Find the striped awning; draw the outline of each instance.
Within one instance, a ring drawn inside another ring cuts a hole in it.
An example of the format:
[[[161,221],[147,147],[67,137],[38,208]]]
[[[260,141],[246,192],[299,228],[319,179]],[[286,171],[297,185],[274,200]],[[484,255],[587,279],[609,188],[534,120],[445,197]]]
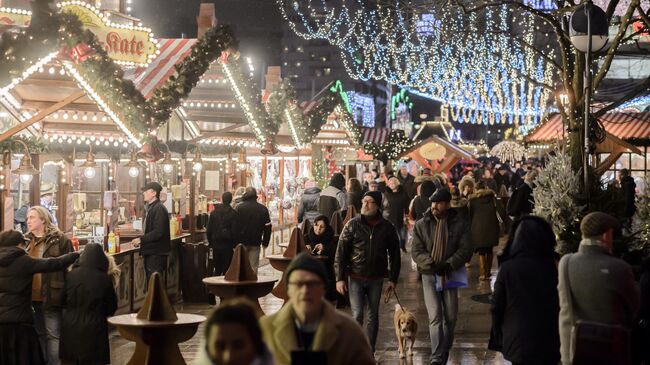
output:
[[[133,68],[125,70],[125,78],[131,79],[134,83],[136,87],[146,98],[150,98],[155,90],[164,84],[175,72],[175,66],[183,61],[190,53],[194,44],[196,43],[197,39],[159,39],[159,47],[160,53],[148,66],[144,67]]]
[[[382,144],[387,141],[390,134],[391,130],[390,128],[363,128],[363,138],[362,143],[364,144],[369,143]]]
[[[607,132],[621,139],[639,138],[640,139],[650,139],[650,112],[632,113],[615,112],[613,113],[608,113],[599,118]],[[555,114],[542,124],[526,137],[526,141],[531,142],[546,142],[562,138],[563,134],[562,127],[563,129],[562,119],[560,114]]]

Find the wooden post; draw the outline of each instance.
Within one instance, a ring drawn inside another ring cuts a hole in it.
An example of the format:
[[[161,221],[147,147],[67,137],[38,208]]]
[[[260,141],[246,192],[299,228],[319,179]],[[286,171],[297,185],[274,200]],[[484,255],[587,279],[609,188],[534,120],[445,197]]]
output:
[[[279,168],[280,174],[279,178],[280,182],[279,197],[281,202],[283,195],[284,191],[284,177],[285,161],[283,157],[280,161]],[[280,202],[279,207],[279,224],[282,225],[284,220],[283,217],[284,210],[282,204]]]
[[[192,240],[192,242],[196,242],[197,235],[196,228],[196,205],[195,207],[196,192],[195,190],[197,185],[196,182],[196,176],[189,175],[190,185],[189,187],[190,191],[190,196],[188,204],[189,204],[189,218],[188,216],[189,224],[189,228]],[[185,161],[186,166],[191,166],[188,170],[186,167],[186,171],[193,171],[191,164]]]
[[[40,205],[40,180],[41,182],[40,176],[42,175],[34,175],[32,180],[30,184],[30,190],[29,194],[30,198],[30,206]],[[33,166],[39,167],[42,172],[42,167],[40,163],[40,154],[36,153],[31,154]]]

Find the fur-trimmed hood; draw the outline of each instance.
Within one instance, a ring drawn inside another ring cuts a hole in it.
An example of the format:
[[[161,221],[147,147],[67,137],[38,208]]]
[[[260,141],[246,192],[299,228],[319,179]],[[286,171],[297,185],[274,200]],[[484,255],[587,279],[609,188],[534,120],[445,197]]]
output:
[[[469,187],[472,191],[475,189],[475,183],[474,179],[470,176],[469,175],[465,175],[461,180],[458,185],[458,188],[462,196],[465,186]]]
[[[471,200],[474,199],[482,198],[480,197],[490,196],[494,197],[496,196],[494,192],[490,189],[485,188],[487,189],[482,189],[477,191],[469,196],[470,201]]]

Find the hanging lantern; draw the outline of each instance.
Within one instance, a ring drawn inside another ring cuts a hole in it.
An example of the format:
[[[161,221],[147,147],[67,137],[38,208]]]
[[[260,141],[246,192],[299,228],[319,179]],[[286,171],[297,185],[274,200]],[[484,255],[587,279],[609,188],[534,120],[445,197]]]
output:
[[[146,142],[137,153],[138,157],[140,157],[150,162],[154,162],[164,157],[160,150],[156,147],[150,142]]]
[[[265,139],[264,145],[260,152],[265,155],[273,155],[277,153],[278,153],[277,147],[275,145],[272,140],[267,139],[266,141]]]
[[[93,153],[92,152],[92,145],[91,143],[90,148],[90,149],[86,157],[86,161],[79,166],[83,168],[83,172],[85,177],[89,179],[91,179],[95,177],[96,176],[96,172],[95,168],[97,167],[97,163],[95,162],[95,158]]]
[[[134,150],[131,154],[131,156],[130,161],[124,165],[124,167],[128,167],[128,173],[130,177],[135,178],[139,175],[140,169],[144,166],[139,162],[137,160],[137,154]]]

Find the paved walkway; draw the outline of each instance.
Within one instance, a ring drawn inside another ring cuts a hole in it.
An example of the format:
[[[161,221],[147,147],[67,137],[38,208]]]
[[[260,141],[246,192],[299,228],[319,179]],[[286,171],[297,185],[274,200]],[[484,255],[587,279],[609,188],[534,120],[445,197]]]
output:
[[[449,364],[473,365],[478,364],[509,364],[500,354],[487,350],[490,325],[489,305],[484,303],[490,291],[490,283],[479,284],[477,277],[477,260],[474,256],[473,265],[469,270],[470,288],[460,290],[459,315],[454,345],[450,355]],[[380,364],[428,364],[430,349],[426,309],[424,305],[421,283],[409,254],[402,256],[402,271],[397,290],[403,305],[414,312],[418,320],[419,328],[412,362],[400,361],[392,321],[395,298],[380,307],[380,326],[376,357]],[[116,330],[110,333],[111,355],[114,364],[126,364],[134,349],[134,343],[129,342],[120,337]],[[197,356],[204,333],[202,324],[194,338],[179,345],[184,357],[189,365]],[[207,315],[213,307],[206,304],[177,304],[176,311]],[[265,313],[273,313],[283,305],[281,301],[271,295],[259,300]],[[260,273],[279,276],[277,272],[268,265],[260,268]],[[493,279],[497,271],[493,270]]]

